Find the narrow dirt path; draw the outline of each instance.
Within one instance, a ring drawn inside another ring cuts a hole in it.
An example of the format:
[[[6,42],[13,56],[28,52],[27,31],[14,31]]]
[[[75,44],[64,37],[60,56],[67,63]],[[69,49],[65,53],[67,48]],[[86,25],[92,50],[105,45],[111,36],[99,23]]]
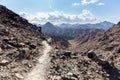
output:
[[[45,41],[43,41],[43,45],[45,45],[45,49],[43,50],[43,54],[39,59],[38,58],[39,62],[36,66],[27,76],[24,80],[46,80],[46,71],[49,67],[50,65],[49,61],[50,61],[49,53],[51,50],[52,49],[50,45]]]

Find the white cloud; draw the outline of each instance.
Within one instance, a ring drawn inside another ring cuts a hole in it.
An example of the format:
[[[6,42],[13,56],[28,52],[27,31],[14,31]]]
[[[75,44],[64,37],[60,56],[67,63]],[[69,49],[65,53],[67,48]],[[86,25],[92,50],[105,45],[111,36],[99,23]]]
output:
[[[80,6],[81,4],[76,2],[71,5],[73,6]]]
[[[100,5],[101,6],[106,4],[103,3],[99,3],[96,5]]]
[[[82,5],[86,5],[95,3],[99,1],[100,0],[82,0],[81,4],[82,2]]]
[[[43,24],[47,22],[51,22],[55,24],[66,23],[72,23],[70,24],[77,23],[82,23],[95,22],[96,21],[96,17],[89,11],[87,10],[83,10],[80,14],[76,15],[77,14],[68,14],[61,12],[57,11],[45,13],[44,12],[40,12],[33,14],[32,14],[25,12],[20,12],[20,15],[25,18],[30,22],[32,23]]]

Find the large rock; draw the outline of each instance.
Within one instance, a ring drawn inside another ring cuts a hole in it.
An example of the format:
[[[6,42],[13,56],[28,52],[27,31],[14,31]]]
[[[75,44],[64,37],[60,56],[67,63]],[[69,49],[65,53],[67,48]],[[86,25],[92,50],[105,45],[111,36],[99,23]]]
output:
[[[61,59],[64,59],[71,58],[71,52],[69,51],[67,51],[62,54],[60,54]]]

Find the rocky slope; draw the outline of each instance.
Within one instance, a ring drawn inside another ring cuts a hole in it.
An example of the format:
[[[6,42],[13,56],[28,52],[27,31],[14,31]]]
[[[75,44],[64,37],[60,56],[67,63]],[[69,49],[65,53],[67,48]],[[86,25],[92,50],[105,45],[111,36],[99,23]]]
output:
[[[75,38],[76,39],[70,40],[69,39],[69,43],[72,45],[69,45],[69,49],[73,51],[76,51],[78,49],[76,48],[82,45],[80,44],[83,44],[89,41],[90,39],[92,42],[93,37],[94,39],[96,35],[102,32],[103,31],[101,31],[98,29],[99,30],[95,29],[91,29],[87,31],[86,32],[85,34],[81,35],[80,36]]]
[[[24,77],[36,64],[38,62],[37,57],[43,54],[42,52],[44,47],[44,45],[42,45],[42,41],[46,39],[45,38],[41,32],[41,28],[37,28],[36,26],[29,23],[28,22],[28,21],[24,19],[10,10],[9,10],[5,7],[1,5],[0,6],[0,80],[23,80]]]
[[[54,48],[56,52],[50,55],[52,57],[51,62],[52,66],[51,64],[49,72],[48,80],[120,80],[120,22],[117,24],[113,26],[115,27],[110,28],[110,29],[103,33],[101,33],[94,35],[90,35],[88,39],[83,42],[81,41],[87,38],[86,37],[82,39],[79,38],[75,44],[79,44],[80,45],[76,45],[75,48],[71,49],[69,49],[69,51]]]

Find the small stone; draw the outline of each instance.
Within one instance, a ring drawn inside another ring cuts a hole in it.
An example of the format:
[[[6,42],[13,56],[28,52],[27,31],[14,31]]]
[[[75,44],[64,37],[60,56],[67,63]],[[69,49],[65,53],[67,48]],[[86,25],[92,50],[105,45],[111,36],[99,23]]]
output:
[[[21,79],[24,79],[24,76],[20,75],[22,74],[15,73],[15,76]]]
[[[2,53],[2,49],[0,47],[0,56]]]
[[[67,73],[68,76],[72,76],[74,74],[70,72]]]
[[[9,64],[10,61],[5,59],[0,62],[0,66],[4,66],[8,64]]]
[[[20,44],[18,45],[25,46],[25,44],[23,43],[18,43]]]

